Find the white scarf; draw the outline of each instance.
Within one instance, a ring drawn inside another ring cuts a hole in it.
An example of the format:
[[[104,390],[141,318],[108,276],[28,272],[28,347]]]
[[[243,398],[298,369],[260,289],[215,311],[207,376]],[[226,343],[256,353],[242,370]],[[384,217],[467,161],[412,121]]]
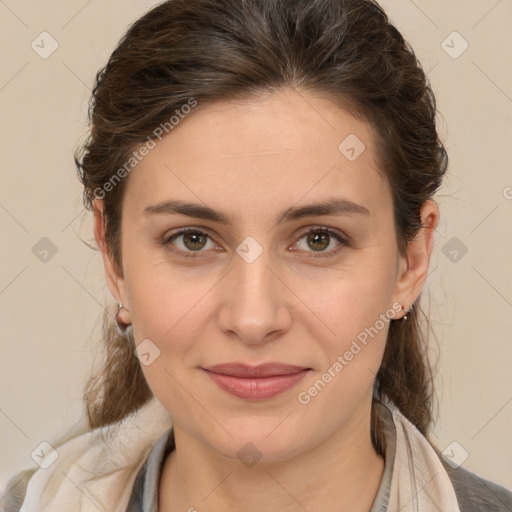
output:
[[[148,403],[118,424],[99,428],[80,435],[57,447],[58,458],[49,468],[37,470],[30,478],[21,512],[125,512],[129,502],[136,476],[156,442],[172,424],[170,415],[156,399],[152,398]],[[396,433],[396,448],[388,512],[429,512],[436,510],[460,512],[452,484],[436,453],[422,434],[404,417],[393,403],[385,401],[385,406],[391,411]]]
[[[437,510],[445,512],[460,512],[454,489],[450,479],[438,456],[428,441],[419,431],[399,410],[394,404],[384,398],[382,404],[391,411],[396,434],[396,447],[388,508],[388,512],[431,512]]]

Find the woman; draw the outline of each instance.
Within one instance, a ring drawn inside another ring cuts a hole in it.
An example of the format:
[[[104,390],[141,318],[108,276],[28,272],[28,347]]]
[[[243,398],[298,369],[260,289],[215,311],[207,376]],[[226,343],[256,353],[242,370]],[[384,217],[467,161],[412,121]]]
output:
[[[447,156],[435,128],[435,99],[414,53],[378,5],[370,0],[181,0],[157,5],[131,27],[97,78],[91,108],[91,137],[76,159],[86,206],[94,212],[94,234],[104,262],[107,283],[117,304],[116,324],[105,315],[105,359],[102,371],[87,383],[85,397],[91,431],[54,447],[43,459],[44,469],[27,471],[10,480],[5,509],[22,511],[93,510],[115,511],[236,510],[459,511],[512,510],[512,493],[453,464],[429,441],[433,396],[431,369],[428,364],[419,301],[427,274],[439,212],[433,199],[447,167]]]

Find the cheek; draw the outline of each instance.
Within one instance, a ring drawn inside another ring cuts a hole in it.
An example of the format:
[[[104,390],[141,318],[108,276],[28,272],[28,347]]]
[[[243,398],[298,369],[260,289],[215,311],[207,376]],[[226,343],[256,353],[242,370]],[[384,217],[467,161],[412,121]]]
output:
[[[145,264],[132,269],[126,282],[132,308],[131,315],[135,340],[137,346],[145,340],[151,340],[150,351],[154,350],[158,355],[149,365],[141,364],[141,369],[150,388],[157,399],[170,411],[178,417],[193,417],[198,413],[189,395],[191,371],[197,360],[194,356],[194,348],[199,340],[204,337],[204,321],[207,317],[208,293],[215,281],[206,277],[195,279],[185,278],[184,273],[171,272],[169,264],[155,264],[151,265]]]
[[[316,378],[325,379],[316,386],[322,390],[322,382],[328,381],[329,389],[318,402],[327,404],[328,398],[337,400],[341,399],[350,401],[360,399],[360,393],[365,391],[370,387],[379,368],[383,355],[390,323],[397,313],[397,309],[393,309],[394,271],[392,252],[388,255],[376,250],[368,251],[360,256],[355,263],[345,270],[320,281],[308,298],[308,303],[321,321],[317,321],[313,315],[309,315],[310,337],[323,347],[322,368]],[[312,389],[313,395],[317,389]]]
[[[315,281],[315,286],[306,285],[307,277],[300,280],[305,287],[297,290],[297,294],[305,298],[305,302],[324,324],[326,328],[326,333],[331,333],[331,337],[339,339],[356,336],[361,330],[374,324],[381,314],[385,314],[392,305],[393,293],[395,284],[393,260],[385,255],[357,254],[354,263],[337,272],[328,272],[318,273]]]
[[[131,317],[134,328],[134,333],[139,332],[136,341],[146,338],[165,339],[186,323],[189,317],[197,314],[197,308],[214,283],[214,276],[205,269],[198,271],[190,267],[174,264],[164,248],[153,246],[142,235],[126,231],[123,235],[123,265],[125,272],[126,290],[131,308]]]
[[[317,295],[316,310],[322,322],[315,322],[309,336],[321,346],[322,360],[321,366],[314,376],[305,386],[301,386],[297,398],[300,404],[312,404],[307,410],[313,414],[321,415],[335,404],[337,412],[332,412],[337,422],[341,416],[356,407],[371,389],[382,360],[390,324],[397,312],[392,306],[392,295],[386,279],[379,281],[370,280],[364,287],[361,280],[347,280],[321,297]]]
[[[163,341],[173,339],[173,350],[180,350],[186,347],[188,343],[187,339],[193,340],[195,333],[200,327],[200,318],[206,318],[205,308],[208,302],[207,298],[209,292],[216,281],[213,276],[191,278],[184,272],[170,272],[169,266],[161,265],[148,265],[131,273],[128,285],[130,300],[132,307],[132,321],[139,334],[135,331],[137,341],[143,337]]]

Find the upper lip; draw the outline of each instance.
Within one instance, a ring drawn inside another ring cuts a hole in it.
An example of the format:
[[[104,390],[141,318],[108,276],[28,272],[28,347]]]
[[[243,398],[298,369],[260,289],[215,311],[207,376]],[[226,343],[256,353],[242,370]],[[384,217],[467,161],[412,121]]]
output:
[[[261,364],[257,366],[233,362],[235,363],[225,363],[209,367],[203,369],[214,373],[238,377],[244,378],[257,377],[266,377],[282,375],[291,375],[305,370],[309,370],[310,368],[274,362]]]

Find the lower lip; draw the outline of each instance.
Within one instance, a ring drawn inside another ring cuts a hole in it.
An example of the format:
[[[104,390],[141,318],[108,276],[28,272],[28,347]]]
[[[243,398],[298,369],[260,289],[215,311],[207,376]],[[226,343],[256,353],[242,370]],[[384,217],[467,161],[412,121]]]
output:
[[[210,378],[223,390],[231,394],[240,398],[258,400],[271,398],[283,392],[297,384],[311,370],[304,370],[293,374],[256,378],[243,378],[220,374],[206,371]]]

